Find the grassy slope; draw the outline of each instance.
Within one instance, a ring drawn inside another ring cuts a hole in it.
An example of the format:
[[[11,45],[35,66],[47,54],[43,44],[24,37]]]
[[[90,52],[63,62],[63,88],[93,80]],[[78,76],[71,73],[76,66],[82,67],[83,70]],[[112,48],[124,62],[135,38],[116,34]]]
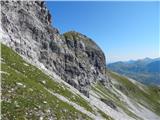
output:
[[[137,87],[139,86],[133,83],[125,77],[119,75],[112,72],[109,72],[111,77],[112,77],[117,80],[117,81],[119,84],[114,86],[116,87],[116,88],[120,90],[129,97],[135,100],[146,107],[159,115],[160,115],[160,88],[155,86],[143,86],[139,84],[140,87]]]
[[[41,115],[46,119],[52,116],[54,116],[58,119],[69,119],[69,117],[75,119],[79,117],[85,118],[86,119],[90,119],[89,117],[79,111],[78,111],[73,107],[55,97],[49,93],[44,88],[50,89],[51,90],[56,93],[60,94],[64,96],[70,100],[75,102],[89,111],[93,112],[92,108],[90,106],[84,99],[77,95],[75,95],[68,90],[63,86],[55,82],[41,71],[35,67],[31,65],[26,63],[22,58],[10,49],[7,47],[3,45],[1,45],[1,49],[2,55],[1,54],[2,59],[1,70],[5,73],[2,73],[2,118],[5,119],[26,119],[24,118],[32,119],[30,118],[38,119]]]
[[[1,56],[2,86],[2,119],[22,119],[20,120],[27,119],[40,119],[40,117],[47,119],[54,117],[61,120],[74,119],[80,118],[85,119],[92,119],[88,116],[87,116],[74,108],[70,105],[62,101],[56,97],[50,94],[46,89],[46,88],[65,97],[69,100],[76,103],[84,108],[94,114],[98,113],[97,112],[107,120],[111,120],[111,119],[108,115],[97,109],[97,111],[93,110],[93,109],[88,102],[79,95],[76,95],[69,91],[67,86],[61,84],[56,82],[51,78],[43,73],[42,71],[36,68],[36,67],[25,62],[19,55],[9,48],[2,44],[1,45]]]
[[[114,86],[115,87],[127,96],[132,100],[137,102],[141,104],[147,108],[154,112],[158,115],[160,115],[160,88],[159,88],[155,86],[143,86],[140,84],[135,84],[129,80],[125,77],[118,75],[110,71],[107,72],[112,80],[116,81],[117,84],[113,84]],[[116,95],[114,89],[110,88],[109,90],[108,88],[103,86],[102,84],[98,82],[98,83],[92,86],[92,90],[96,92],[101,98],[102,99],[107,101],[111,101],[114,105],[119,107],[123,109],[123,111],[127,113],[130,116],[136,119],[142,119],[140,118],[126,107],[127,106],[125,102],[120,100],[119,96]],[[139,86],[141,87],[138,87]]]
[[[96,92],[96,93],[100,95],[100,98],[107,101],[111,101],[114,105],[120,107],[125,113],[134,118],[139,118],[139,117],[135,115],[135,114],[130,111],[125,107],[127,105],[122,101],[120,100],[118,96],[105,87],[100,83],[95,84],[97,85],[92,86],[92,90]]]
[[[50,94],[45,88],[50,90],[61,95],[85,108],[87,110],[95,114],[95,112],[92,108],[87,101],[86,101],[80,96],[74,94],[67,89],[67,87],[54,81],[40,70],[33,66],[27,63],[18,55],[9,48],[1,44],[2,54],[1,58],[2,64],[1,63],[2,77],[2,119],[26,119],[24,118],[31,119],[39,119],[41,115],[46,119],[51,118],[49,117],[54,116],[58,119],[75,119],[79,117],[86,119],[92,119],[68,104],[62,101],[56,97]],[[151,86],[149,87],[145,87],[141,86],[145,91],[145,92],[130,81],[126,78],[116,74],[112,72],[109,72],[109,76],[115,79],[120,84],[115,84],[114,86],[125,94],[129,97],[133,99],[160,115],[160,102],[157,100],[160,100],[160,89],[156,87]],[[126,108],[124,102],[119,100],[119,98],[112,92],[99,83],[92,87],[93,90],[100,94],[103,99],[110,100],[117,106],[121,108],[129,115],[137,119],[137,116]],[[107,119],[111,119],[106,114],[99,110],[97,112]]]

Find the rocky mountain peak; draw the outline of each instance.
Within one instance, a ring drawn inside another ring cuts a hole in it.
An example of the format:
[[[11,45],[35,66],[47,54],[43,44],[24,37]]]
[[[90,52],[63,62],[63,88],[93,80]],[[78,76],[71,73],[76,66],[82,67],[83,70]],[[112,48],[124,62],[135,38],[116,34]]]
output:
[[[99,46],[90,38],[85,35],[84,35],[81,33],[74,31],[71,31],[64,33],[64,37],[65,35],[66,39],[76,40],[80,40],[84,42],[87,46],[88,47],[92,48],[90,49],[95,49],[101,51],[103,54],[103,52]],[[104,57],[105,59],[105,56]]]
[[[44,65],[48,70],[55,73],[68,83],[76,88],[87,96],[89,91],[90,85],[91,84],[97,81],[107,82],[107,78],[105,76],[105,69],[106,67],[104,54],[101,49],[97,46],[95,42],[86,36],[80,33],[73,31],[68,32],[61,35],[57,29],[51,26],[51,15],[46,7],[44,2],[42,1],[1,1],[1,5],[2,13],[1,23],[2,29],[1,28],[2,38],[2,42],[13,49],[17,52],[22,56],[26,58],[36,64],[40,63]]]

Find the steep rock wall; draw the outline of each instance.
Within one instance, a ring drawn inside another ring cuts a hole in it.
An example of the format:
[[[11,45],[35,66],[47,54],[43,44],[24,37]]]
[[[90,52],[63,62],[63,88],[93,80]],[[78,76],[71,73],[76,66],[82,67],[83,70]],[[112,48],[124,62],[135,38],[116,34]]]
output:
[[[51,15],[45,5],[44,1],[16,1],[12,2],[6,1],[1,1],[1,25],[2,41],[0,41],[13,49],[21,55],[32,61],[38,61],[44,64],[45,67],[49,70],[56,73],[58,75],[64,80],[76,88],[87,96],[89,96],[88,92],[91,84],[97,81],[101,81],[107,83],[107,79],[105,75],[105,67],[106,67],[104,54],[100,48],[88,37],[80,33],[73,31],[68,32],[62,35],[61,35],[57,29],[51,26]]]

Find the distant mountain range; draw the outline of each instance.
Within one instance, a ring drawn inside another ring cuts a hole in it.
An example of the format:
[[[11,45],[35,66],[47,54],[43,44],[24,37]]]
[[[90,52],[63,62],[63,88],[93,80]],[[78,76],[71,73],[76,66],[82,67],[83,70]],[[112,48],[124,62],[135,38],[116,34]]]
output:
[[[143,58],[145,59],[133,60],[132,60],[124,62],[121,61],[109,64],[108,63],[108,68],[112,70],[113,71],[118,72],[118,73],[132,78],[142,83],[147,84],[160,85],[160,58],[150,59],[152,58]]]

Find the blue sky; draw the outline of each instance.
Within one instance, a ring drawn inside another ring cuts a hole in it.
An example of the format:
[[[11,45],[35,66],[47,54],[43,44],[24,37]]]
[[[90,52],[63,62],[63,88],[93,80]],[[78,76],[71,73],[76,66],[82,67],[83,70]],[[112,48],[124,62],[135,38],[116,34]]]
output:
[[[160,16],[160,9],[157,7],[160,7],[160,3],[156,2],[97,2],[75,2],[77,1],[67,2],[50,1],[46,2],[47,6],[50,11],[52,15],[52,25],[60,30],[61,34],[62,33],[72,30],[83,33],[95,41],[101,48],[104,52],[106,57],[107,63],[111,62],[120,61],[124,61],[132,59],[138,59],[148,57],[154,58],[160,56],[159,40],[160,41],[159,35],[160,31],[158,29],[159,25],[158,20]]]

